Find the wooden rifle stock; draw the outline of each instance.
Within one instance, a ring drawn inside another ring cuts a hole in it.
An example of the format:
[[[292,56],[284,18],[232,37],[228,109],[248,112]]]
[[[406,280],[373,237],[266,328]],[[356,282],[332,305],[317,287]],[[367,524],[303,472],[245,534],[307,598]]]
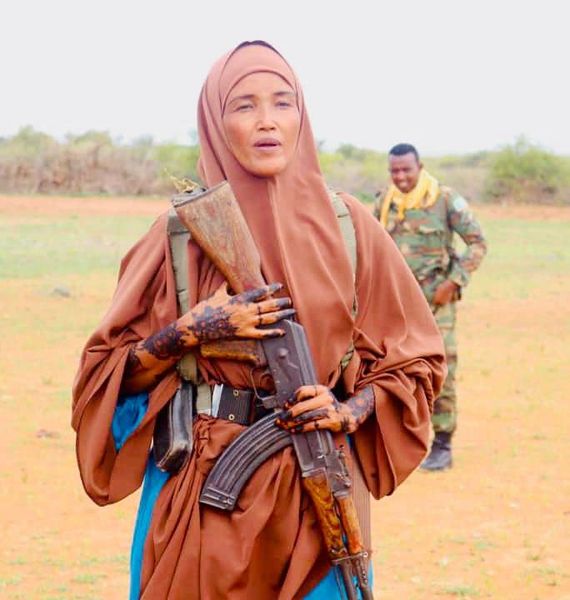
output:
[[[191,233],[192,237],[212,262],[224,276],[235,293],[238,293],[266,285],[261,272],[259,254],[239,206],[228,182],[225,181],[202,193],[194,194],[181,194],[173,197],[172,202],[180,219]]]
[[[228,182],[224,181],[211,189],[175,195],[171,200],[180,220],[190,232],[192,237],[226,279],[234,292],[238,293],[265,285],[260,266],[260,257],[241,211]],[[253,340],[228,340],[208,343],[200,346],[200,352],[203,357],[231,359],[251,362],[260,367],[265,365],[264,355],[258,343]]]
[[[202,193],[181,194],[173,198],[173,204],[180,219],[191,233],[192,237],[227,280],[233,291],[237,293],[266,285],[261,272],[259,254],[243,215],[228,183],[224,182]],[[367,553],[363,546],[359,523],[350,490],[350,483],[347,470],[339,466],[337,472],[344,470],[344,489],[333,488],[324,468],[302,473],[304,488],[312,500],[331,562],[340,568],[345,590],[349,600],[358,600],[357,589],[352,577],[356,577],[363,600],[371,600],[373,596],[368,581]],[[293,441],[297,451],[302,438],[309,440],[313,437],[324,436],[330,439],[329,445],[333,445],[331,434],[327,430],[306,434],[295,434]],[[228,341],[217,344],[223,351],[228,348]],[[203,345],[200,350],[205,356],[208,351]],[[228,353],[218,355],[227,359]],[[306,446],[311,446],[308,440]]]

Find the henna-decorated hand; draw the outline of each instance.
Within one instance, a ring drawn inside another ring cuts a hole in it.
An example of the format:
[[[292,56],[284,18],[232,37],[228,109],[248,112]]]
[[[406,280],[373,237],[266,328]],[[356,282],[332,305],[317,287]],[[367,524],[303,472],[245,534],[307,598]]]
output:
[[[232,296],[228,294],[227,284],[224,283],[210,298],[200,303],[176,321],[154,334],[132,346],[129,350],[122,387],[123,393],[133,394],[148,389],[158,381],[162,373],[173,366],[180,357],[194,347],[202,343],[225,339],[238,338],[259,339],[283,335],[283,330],[260,328],[295,314],[295,310],[290,308],[291,304],[290,298],[271,298],[272,294],[283,288],[282,284],[273,284]]]
[[[331,391],[324,385],[307,385],[298,389],[295,395],[286,405],[286,412],[277,424],[293,433],[307,432],[319,429],[328,429],[333,432],[340,432],[353,433],[366,419],[374,410],[374,394],[371,386],[367,386],[344,402],[339,402]]]
[[[293,316],[296,311],[291,308],[291,301],[289,297],[277,298],[270,297],[283,288],[282,284],[276,283],[251,290],[233,296],[229,296],[227,283],[223,283],[211,297],[201,302],[177,321],[177,330],[181,331],[187,345],[191,346],[213,341],[239,338],[252,339],[261,339],[281,336],[285,333],[280,328],[270,329],[259,327],[276,323],[282,319]]]

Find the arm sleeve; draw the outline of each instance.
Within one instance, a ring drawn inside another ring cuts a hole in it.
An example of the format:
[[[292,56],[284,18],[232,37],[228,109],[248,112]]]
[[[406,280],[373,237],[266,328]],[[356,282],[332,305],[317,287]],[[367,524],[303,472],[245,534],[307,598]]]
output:
[[[459,256],[451,252],[451,268],[448,278],[462,288],[469,283],[471,273],[479,267],[487,251],[487,246],[481,226],[469,208],[467,201],[455,193],[448,202],[447,217],[451,230],[459,235],[466,245],[464,252]]]
[[[76,451],[80,474],[85,490],[95,503],[102,505],[118,501],[138,488],[143,478],[154,426],[154,417],[175,391],[177,383],[175,374],[166,375],[148,394],[121,399],[121,386],[130,346],[176,319],[176,291],[167,255],[168,249],[165,220],[160,218],[131,250],[122,261],[116,290],[109,308],[97,329],[88,340],[83,352],[73,388],[72,425],[76,431]]]

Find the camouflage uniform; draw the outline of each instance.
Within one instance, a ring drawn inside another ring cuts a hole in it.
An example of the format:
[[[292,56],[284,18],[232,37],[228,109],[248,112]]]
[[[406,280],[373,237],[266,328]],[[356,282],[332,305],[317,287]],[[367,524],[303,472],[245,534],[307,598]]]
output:
[[[456,314],[456,301],[460,299],[462,288],[468,284],[471,272],[478,268],[486,252],[486,244],[480,225],[471,212],[465,199],[449,188],[442,185],[436,203],[427,208],[406,210],[403,221],[398,221],[395,205],[390,207],[386,229],[397,244],[421,287],[434,315],[444,340],[448,371],[444,386],[435,404],[432,420],[434,431],[453,433],[456,427],[456,399],[455,378],[457,363],[457,348],[455,332]],[[437,307],[433,302],[435,290],[447,278],[460,286],[457,297],[449,304]],[[458,255],[453,246],[454,233],[458,234],[467,245],[462,255]],[[378,219],[383,203],[384,193],[381,193],[375,212]]]

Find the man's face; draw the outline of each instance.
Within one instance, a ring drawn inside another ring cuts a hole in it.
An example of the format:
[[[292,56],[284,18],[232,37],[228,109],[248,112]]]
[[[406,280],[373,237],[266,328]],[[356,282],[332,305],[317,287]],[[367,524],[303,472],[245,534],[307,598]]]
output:
[[[418,161],[414,153],[409,153],[404,155],[398,156],[389,155],[389,170],[392,181],[397,188],[403,193],[407,193],[414,189],[417,184],[420,173],[422,167],[422,163]]]
[[[223,123],[229,148],[243,168],[253,174],[262,177],[271,177],[283,172],[293,159],[300,130],[300,115],[294,90],[280,77],[274,73],[260,72],[244,77],[231,91],[227,100],[223,116]]]

